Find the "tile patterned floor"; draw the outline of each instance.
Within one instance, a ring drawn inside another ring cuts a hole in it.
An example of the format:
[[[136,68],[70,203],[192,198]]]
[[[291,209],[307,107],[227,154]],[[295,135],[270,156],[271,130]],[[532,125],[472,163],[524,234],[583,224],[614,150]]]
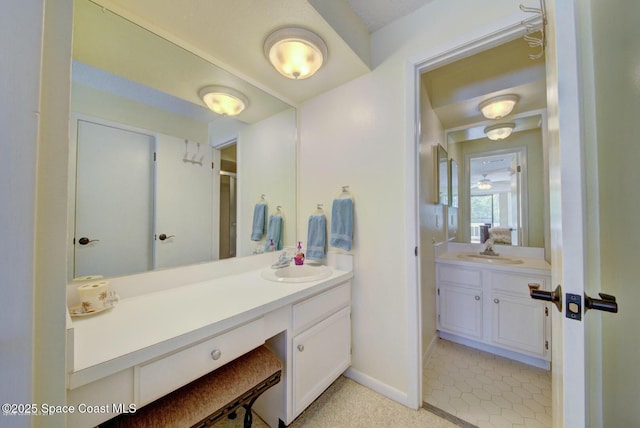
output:
[[[444,340],[439,338],[436,348],[425,362],[423,385],[423,395],[424,401],[480,428],[546,428],[551,427],[551,372]]]

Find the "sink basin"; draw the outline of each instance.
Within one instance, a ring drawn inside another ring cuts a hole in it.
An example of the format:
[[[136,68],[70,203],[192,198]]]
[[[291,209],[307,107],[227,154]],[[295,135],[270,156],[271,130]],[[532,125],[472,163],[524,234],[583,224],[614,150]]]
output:
[[[296,283],[316,281],[327,278],[332,275],[332,270],[328,266],[320,265],[309,265],[307,264],[298,266],[293,264],[287,267],[278,269],[266,268],[261,273],[262,278],[273,281],[280,282]]]
[[[459,254],[458,258],[462,259],[466,259],[470,261],[475,261],[484,263],[499,264],[522,264],[523,260],[519,259],[501,256],[492,256],[480,254]]]

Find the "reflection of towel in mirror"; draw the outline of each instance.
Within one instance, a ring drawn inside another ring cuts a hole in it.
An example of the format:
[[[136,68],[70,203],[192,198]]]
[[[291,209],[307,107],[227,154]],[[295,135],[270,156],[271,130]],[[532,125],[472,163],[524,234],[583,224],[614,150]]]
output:
[[[333,200],[331,223],[331,227],[330,246],[340,248],[350,252],[353,238],[353,201],[349,198],[341,198]]]
[[[503,228],[496,227],[489,229],[489,238],[493,240],[494,244],[502,244],[511,245],[512,241],[511,240],[511,230],[508,228]]]
[[[306,256],[307,260],[322,260],[326,254],[326,236],[327,232],[326,227],[326,218],[324,214],[318,214],[309,216],[308,227],[307,245]]]
[[[266,203],[257,203],[254,208],[253,222],[252,226],[251,241],[260,241],[265,233],[266,223],[266,217],[267,207]]]
[[[273,240],[275,250],[282,250],[283,246],[283,217],[279,215],[271,215],[269,218],[265,247],[265,251],[268,251],[269,249],[270,240]]]

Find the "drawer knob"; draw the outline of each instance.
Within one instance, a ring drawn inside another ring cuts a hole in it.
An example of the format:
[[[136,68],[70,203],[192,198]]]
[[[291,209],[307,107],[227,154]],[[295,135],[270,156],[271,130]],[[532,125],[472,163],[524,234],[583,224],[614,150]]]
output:
[[[218,360],[221,356],[221,351],[217,349],[211,352],[211,356],[213,360]]]
[[[479,301],[480,300],[480,296],[476,295],[475,298],[476,301]]]
[[[500,302],[498,298],[496,298],[492,301],[494,301],[494,303],[498,304]]]
[[[303,352],[304,350],[304,346],[303,344],[299,344],[297,347],[297,349],[300,351],[298,352]]]

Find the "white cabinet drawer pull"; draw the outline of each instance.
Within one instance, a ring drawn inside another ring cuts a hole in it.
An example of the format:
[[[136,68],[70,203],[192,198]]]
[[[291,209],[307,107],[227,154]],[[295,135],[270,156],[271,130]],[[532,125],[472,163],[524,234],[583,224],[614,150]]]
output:
[[[476,301],[479,301],[480,300],[480,296],[476,295],[475,298]]]
[[[222,355],[220,350],[216,349],[211,352],[211,356],[213,360],[218,360],[221,356]]]
[[[496,298],[492,301],[494,301],[494,303],[498,304],[500,301],[498,298]]]
[[[301,352],[305,351],[304,350],[304,346],[303,344],[299,344],[297,347],[297,349]]]

